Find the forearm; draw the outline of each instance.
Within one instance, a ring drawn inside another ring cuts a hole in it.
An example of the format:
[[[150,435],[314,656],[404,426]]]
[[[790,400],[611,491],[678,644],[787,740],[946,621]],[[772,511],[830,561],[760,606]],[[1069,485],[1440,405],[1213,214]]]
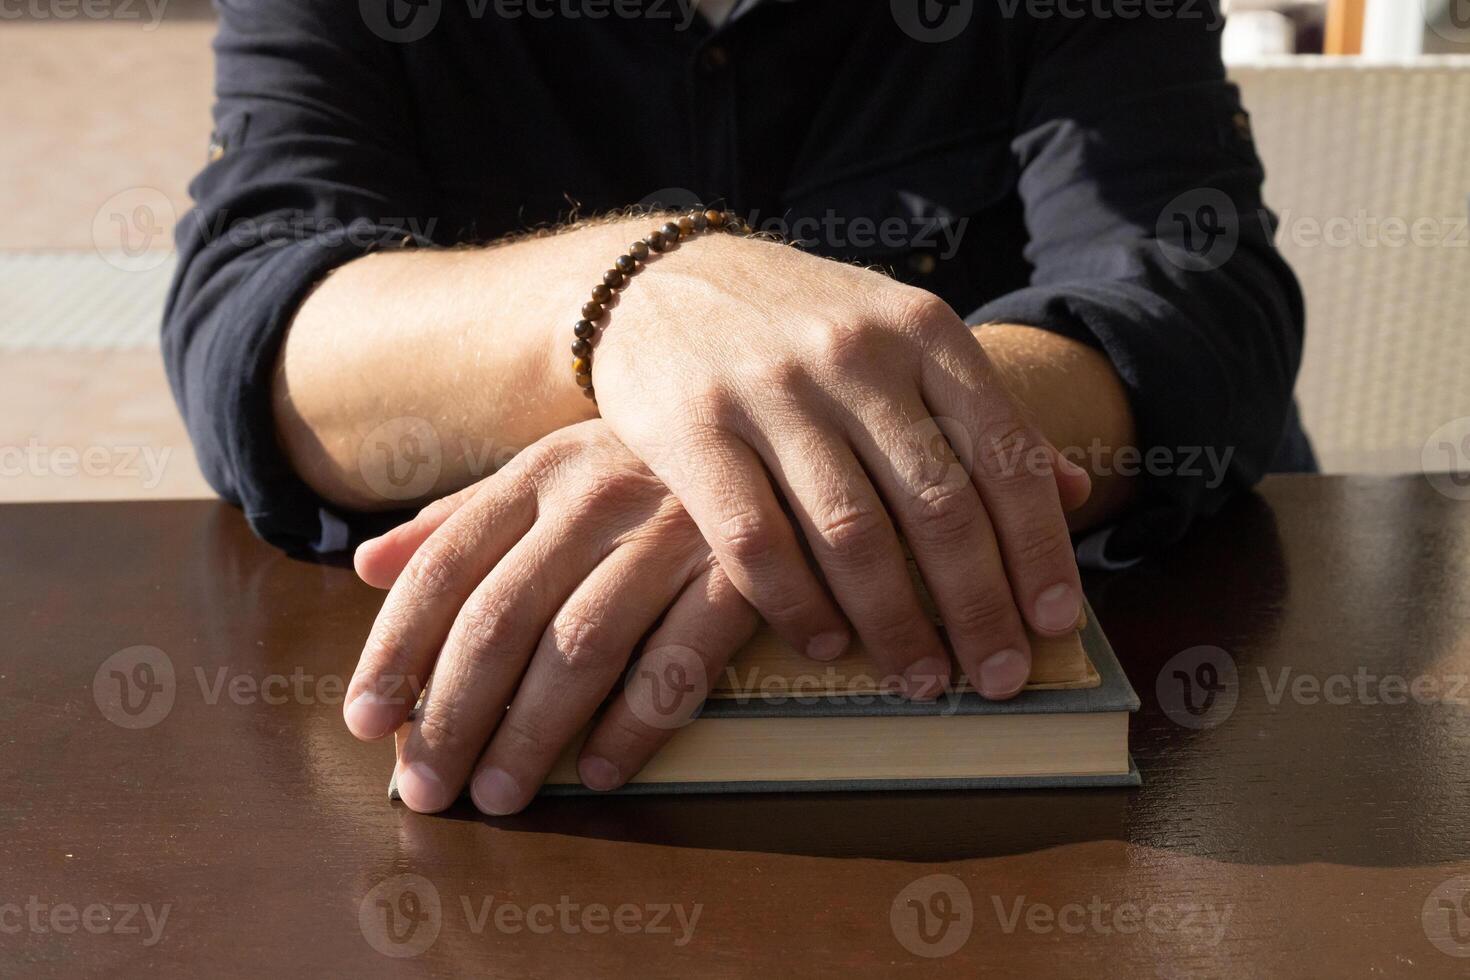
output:
[[[1006,324],[990,324],[973,331],[1016,399],[1029,410],[1047,439],[1076,463],[1089,471],[1094,489],[1085,506],[1067,516],[1072,530],[1082,530],[1103,522],[1120,512],[1132,496],[1134,479],[1118,474],[1109,461],[1120,448],[1136,446],[1134,422],[1123,385],[1106,356],[1087,345],[1040,328]]]
[[[298,474],[329,502],[360,511],[414,503],[383,499],[366,484],[358,462],[363,440],[385,421],[402,417],[423,418],[433,425],[442,458],[438,480],[425,498],[438,497],[488,474],[488,468],[548,433],[595,416],[595,408],[574,384],[571,370],[570,329],[589,287],[650,223],[647,219],[607,221],[551,236],[534,237],[487,248],[379,253],[353,261],[329,276],[300,307],[287,334],[273,381],[273,405],[279,442]]]
[[[295,470],[326,499],[350,509],[369,510],[406,503],[384,499],[368,487],[358,466],[362,441],[384,421],[402,417],[423,418],[433,425],[441,456],[438,481],[425,497],[438,497],[479,478],[517,449],[597,413],[570,378],[569,326],[592,283],[649,223],[646,218],[610,221],[488,248],[382,253],[355,260],[328,277],[299,308],[283,345],[273,384],[273,402],[279,439]],[[992,324],[975,333],[1015,396],[1030,409],[1047,438],[1093,472],[1094,494],[1070,520],[1075,529],[1095,524],[1120,510],[1130,494],[1129,480],[1090,464],[1135,441],[1131,416],[1121,384],[1104,355],[1084,345],[1038,328]],[[705,259],[698,248],[679,258],[685,272],[697,276]],[[645,316],[660,316],[660,303],[639,311]],[[1094,444],[1106,448],[1100,457],[1089,451]]]

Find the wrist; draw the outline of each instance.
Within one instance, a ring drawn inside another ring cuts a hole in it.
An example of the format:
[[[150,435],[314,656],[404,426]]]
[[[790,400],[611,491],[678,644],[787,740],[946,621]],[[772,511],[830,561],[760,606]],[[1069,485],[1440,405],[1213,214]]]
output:
[[[595,404],[597,392],[593,382],[594,363],[602,364],[610,347],[625,366],[631,364],[628,333],[650,324],[661,341],[679,336],[679,327],[689,322],[690,317],[711,308],[696,299],[712,285],[702,273],[710,269],[710,256],[721,254],[721,246],[740,241],[748,229],[735,213],[715,210],[694,210],[682,213],[644,216],[636,236],[624,225],[619,228],[626,243],[608,253],[612,256],[600,275],[586,280],[591,283],[582,296],[569,329],[562,335],[571,358],[567,365],[574,383],[588,400]]]
[[[645,216],[637,218],[618,218],[594,222],[535,240],[537,261],[558,269],[553,295],[543,297],[544,308],[554,311],[550,317],[537,320],[540,376],[544,382],[536,388],[547,393],[557,407],[557,414],[571,424],[599,417],[596,403],[577,383],[573,362],[578,355],[573,349],[574,327],[582,318],[582,306],[589,301],[592,285],[600,283],[616,258],[625,253],[633,242],[646,235],[654,218]],[[590,338],[594,349],[601,337]]]

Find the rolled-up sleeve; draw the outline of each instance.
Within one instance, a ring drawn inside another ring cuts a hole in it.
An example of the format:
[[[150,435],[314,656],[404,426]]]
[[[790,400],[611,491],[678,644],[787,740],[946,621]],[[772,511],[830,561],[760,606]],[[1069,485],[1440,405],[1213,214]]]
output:
[[[1009,322],[1042,327],[1097,346],[1110,358],[1129,395],[1139,438],[1138,455],[1115,459],[1113,464],[1140,477],[1136,503],[1111,531],[1106,554],[1113,561],[1132,558],[1177,541],[1195,517],[1215,512],[1231,495],[1256,483],[1273,460],[1291,412],[1292,392],[1301,354],[1304,313],[1298,282],[1273,245],[1275,222],[1260,199],[1263,173],[1236,90],[1225,78],[1216,26],[1203,3],[1200,17],[1054,19],[1036,26],[1017,104],[1017,136],[1013,142],[1029,239],[1026,255],[1034,270],[1029,287],[991,301],[971,318],[976,322]]]
[[[161,342],[168,375],[205,477],[222,497],[241,506],[257,534],[283,547],[333,551],[348,545],[354,516],[335,512],[295,474],[276,441],[271,404],[272,373],[282,339],[300,302],[330,270],[371,250],[428,242],[434,230],[424,216],[434,213],[428,183],[417,166],[410,118],[393,49],[368,31],[356,4],[301,3],[296,0],[221,0],[216,53],[216,98],[211,161],[189,187],[195,204],[176,229],[179,263],[166,308]]]

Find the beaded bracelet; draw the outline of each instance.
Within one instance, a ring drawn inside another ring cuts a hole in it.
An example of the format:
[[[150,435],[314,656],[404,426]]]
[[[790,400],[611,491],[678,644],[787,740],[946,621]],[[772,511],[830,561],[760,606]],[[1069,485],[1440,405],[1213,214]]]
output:
[[[717,210],[695,210],[666,223],[629,247],[627,252],[617,257],[612,268],[604,274],[602,283],[592,288],[591,299],[581,308],[581,317],[573,327],[574,339],[571,346],[574,357],[572,365],[576,382],[586,396],[595,400],[591,374],[593,342],[598,331],[597,322],[606,315],[608,305],[614,293],[624,288],[634,275],[643,269],[651,253],[663,253],[683,241],[710,230],[723,230],[737,234],[748,234],[750,230],[743,220],[733,212]]]

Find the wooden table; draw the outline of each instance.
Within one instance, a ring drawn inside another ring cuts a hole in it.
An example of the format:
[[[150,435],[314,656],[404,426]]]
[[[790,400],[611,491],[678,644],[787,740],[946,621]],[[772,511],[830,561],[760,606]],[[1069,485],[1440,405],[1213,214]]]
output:
[[[354,742],[339,721],[340,692],[380,599],[345,569],[290,559],[251,539],[237,511],[208,501],[0,506],[0,779],[0,975],[347,976],[823,975],[952,973],[1159,976],[1470,975],[1470,503],[1438,493],[1423,479],[1272,478],[1155,564],[1088,581],[1091,599],[1145,704],[1132,726],[1142,790],[543,800],[515,819],[485,819],[466,807],[430,818],[385,800],[391,748]],[[1176,671],[1218,689],[1210,710],[1190,715]]]

